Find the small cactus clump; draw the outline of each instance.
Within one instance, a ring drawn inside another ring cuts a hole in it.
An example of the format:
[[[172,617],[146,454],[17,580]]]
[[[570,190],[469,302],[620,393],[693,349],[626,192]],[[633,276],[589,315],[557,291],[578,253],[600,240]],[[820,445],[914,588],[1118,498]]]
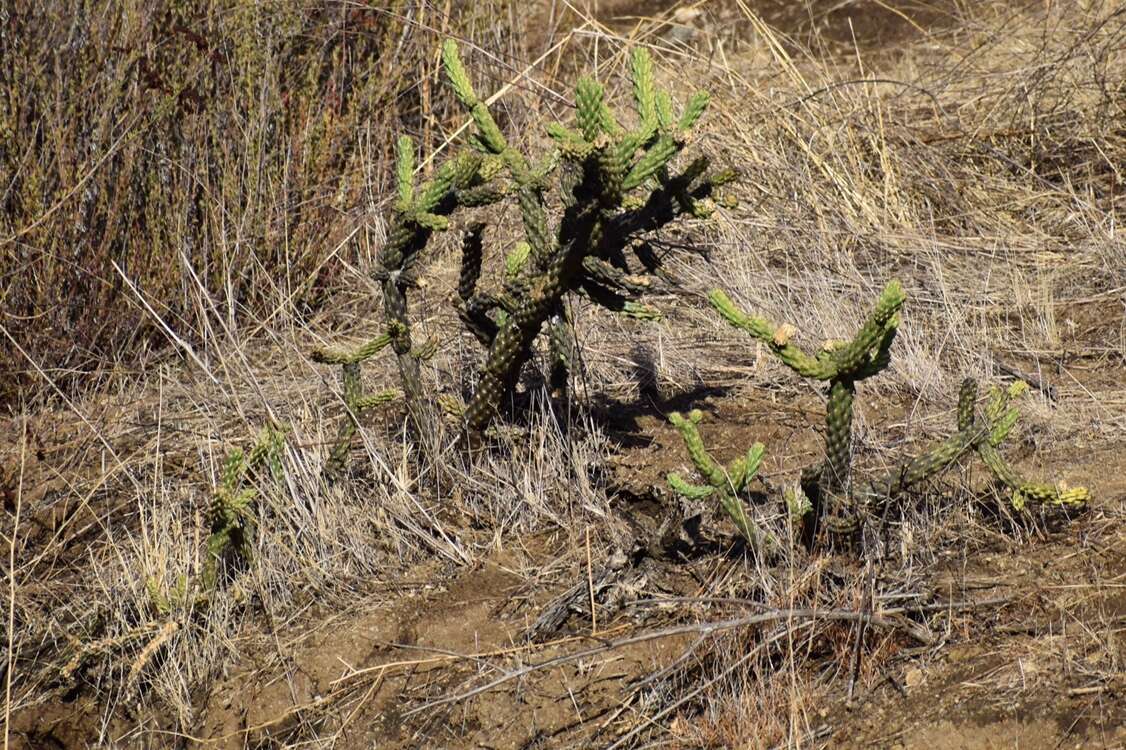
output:
[[[392,323],[386,332],[353,350],[337,349],[319,349],[314,352],[313,359],[320,363],[340,365],[343,395],[346,412],[345,418],[340,427],[337,438],[325,464],[324,472],[327,477],[336,476],[344,469],[360,416],[366,411],[377,405],[391,401],[396,396],[393,390],[365,396],[361,390],[360,363],[376,354],[391,344],[401,332],[398,323]]]
[[[892,281],[884,289],[869,317],[850,341],[829,343],[815,356],[809,355],[791,341],[793,330],[787,326],[776,327],[763,318],[746,315],[720,290],[713,290],[709,296],[712,305],[729,323],[765,343],[780,360],[800,375],[830,383],[826,417],[826,459],[821,465],[803,473],[802,489],[811,502],[814,520],[819,518],[827,499],[839,506],[828,509],[832,516],[851,516],[849,497],[850,484],[852,417],[856,383],[878,374],[890,363],[890,348],[896,335],[900,309],[906,298],[898,281]]]
[[[706,481],[706,485],[693,485],[675,472],[667,475],[668,484],[673,491],[689,500],[715,496],[751,549],[760,554],[775,541],[769,535],[759,529],[748,515],[741,496],[757,473],[765,452],[763,443],[754,443],[744,455],[736,458],[724,467],[714,459],[704,445],[698,428],[703,416],[699,410],[692,410],[686,417],[677,412],[671,413],[668,418],[681,435],[697,473]]]
[[[202,576],[204,593],[214,591],[219,583],[221,565],[230,554],[239,560],[249,561],[252,556],[254,530],[256,523],[254,504],[258,494],[256,489],[245,484],[250,471],[266,469],[277,484],[283,481],[282,457],[285,441],[285,431],[268,425],[261,432],[254,446],[248,454],[239,449],[232,450],[224,463],[221,479],[208,512],[207,523],[210,530]]]
[[[890,351],[899,322],[899,311],[906,299],[900,284],[894,280],[885,287],[869,317],[852,340],[828,345],[812,357],[791,342],[793,328],[773,325],[763,318],[745,314],[719,289],[708,295],[713,306],[728,322],[766,344],[780,360],[804,377],[829,382],[829,394],[826,412],[826,459],[818,466],[803,472],[799,488],[787,492],[786,501],[791,513],[803,516],[805,542],[810,544],[820,524],[837,534],[856,531],[861,512],[885,503],[914,485],[937,475],[971,451],[976,452],[1000,483],[1012,492],[1012,506],[1020,511],[1028,501],[1078,507],[1090,499],[1086,488],[1071,488],[1027,481],[1017,474],[997,450],[1020,416],[1010,402],[1028,389],[1021,381],[1006,390],[992,388],[983,416],[975,413],[977,385],[971,378],[963,381],[957,410],[958,432],[919,455],[904,462],[883,477],[865,483],[851,481],[851,429],[855,384],[884,370],[890,362]]]

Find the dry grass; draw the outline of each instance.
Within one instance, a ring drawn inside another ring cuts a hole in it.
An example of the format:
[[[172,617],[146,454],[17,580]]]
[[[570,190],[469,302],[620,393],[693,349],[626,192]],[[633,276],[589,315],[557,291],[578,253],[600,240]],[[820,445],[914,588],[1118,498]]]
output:
[[[447,4],[445,8],[402,0],[372,5],[336,0],[252,3],[118,2],[17,2],[0,21],[0,53],[6,61],[0,84],[6,94],[0,107],[0,294],[4,302],[0,346],[0,401],[10,405],[42,385],[37,367],[59,385],[85,387],[132,372],[166,347],[166,332],[154,325],[153,312],[190,340],[208,316],[200,308],[210,295],[219,295],[225,322],[236,326],[246,311],[269,320],[317,311],[330,298],[357,257],[352,238],[370,208],[383,200],[391,132],[411,132],[429,152],[443,141],[449,122],[449,100],[434,83],[436,40],[447,34],[463,35],[495,53],[480,64],[509,76],[514,46],[506,2]]]
[[[137,5],[116,20],[96,4],[67,24],[21,13],[0,34],[5,90],[29,92],[27,102],[2,110],[0,258],[7,373],[27,407],[9,420],[0,459],[12,560],[6,572],[11,712],[51,705],[61,695],[95,697],[99,742],[145,745],[161,730],[191,734],[208,688],[251,649],[305,623],[313,606],[345,609],[370,596],[388,600],[425,560],[435,580],[549,531],[567,554],[517,569],[533,590],[588,573],[585,530],[593,528],[593,557],[638,540],[611,495],[615,443],[593,403],[648,403],[711,386],[737,399],[819,408],[806,386],[728,328],[692,293],[657,300],[667,316],[659,325],[620,320],[583,306],[573,310],[582,354],[578,409],[567,418],[542,408],[471,455],[451,428],[420,447],[405,438],[397,407],[369,419],[356,442],[347,480],[328,484],[319,470],[343,412],[338,384],[307,356],[316,345],[377,331],[369,270],[385,229],[379,217],[391,132],[409,131],[431,148],[454,128],[435,83],[434,28],[448,23],[500,59],[529,60],[554,49],[526,78],[478,53],[476,69],[519,84],[503,102],[515,133],[540,109],[561,113],[555,76],[583,67],[616,72],[628,43],[649,43],[668,82],[695,81],[714,93],[700,146],[744,171],[739,208],[666,237],[672,267],[693,293],[718,284],[743,306],[796,325],[805,345],[848,335],[889,276],[903,278],[909,297],[891,369],[862,392],[855,450],[863,467],[877,470],[951,429],[958,382],[965,374],[996,381],[1010,367],[1052,382],[1055,400],[1037,393],[1025,411],[1020,464],[1080,483],[1092,466],[1079,446],[1104,447],[1126,438],[1126,391],[1114,377],[1126,364],[1126,246],[1120,224],[1126,202],[1126,8],[1109,2],[1011,7],[1007,2],[952,6],[950,18],[896,50],[861,47],[845,53],[803,26],[789,38],[739,3],[702,5],[703,14],[605,24],[578,11],[550,17],[533,49],[521,51],[484,10],[446,15],[425,2],[378,14],[349,3],[235,6],[182,22],[211,30],[203,44]],[[860,691],[876,689],[901,650],[889,632],[869,630],[855,675],[856,625],[822,622],[701,639],[677,670],[631,694],[631,709],[616,727],[636,742],[671,740],[674,746],[818,746],[827,703],[854,677]],[[862,565],[841,569],[833,555],[792,552],[769,568],[717,553],[691,568],[704,578],[696,598],[667,617],[684,622],[731,612],[704,597],[750,599],[769,608],[903,606],[933,592],[936,565],[1043,537],[1048,519],[997,519],[979,473],[964,473],[914,501],[862,549]],[[204,609],[184,595],[167,615],[154,608],[152,592],[192,591],[203,567],[204,515],[226,454],[270,422],[288,426],[282,484],[261,486],[254,561]],[[452,246],[440,248],[414,317],[442,346],[423,374],[435,392],[461,395],[480,356],[445,302],[455,285]],[[1063,640],[1039,644],[1053,660],[1088,676],[1121,669],[1113,615],[1087,619],[1080,640],[1094,657],[1080,663]],[[772,484],[793,481],[809,440],[770,449]],[[171,337],[182,361],[154,360],[143,353]],[[1092,514],[1099,524],[1121,519],[1120,499],[1107,499]],[[57,69],[51,49],[71,38],[73,64]],[[393,380],[387,365],[364,370],[368,386]],[[771,510],[763,521],[786,537],[785,517]],[[332,292],[329,315],[308,314]],[[953,617],[926,623],[952,629],[965,622]],[[87,97],[63,96],[86,80]]]

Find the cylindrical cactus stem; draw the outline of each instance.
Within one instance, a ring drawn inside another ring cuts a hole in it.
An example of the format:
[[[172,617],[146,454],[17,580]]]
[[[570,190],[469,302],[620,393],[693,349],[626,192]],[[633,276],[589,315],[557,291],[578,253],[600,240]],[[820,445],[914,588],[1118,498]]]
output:
[[[557,309],[564,293],[570,289],[581,268],[582,259],[596,243],[601,231],[597,206],[588,200],[572,210],[563,229],[564,235],[547,268],[528,280],[527,292],[517,302],[517,306],[494,338],[477,389],[466,408],[466,426],[476,433],[485,428],[498,411],[504,394],[514,386],[534,340],[551,314]],[[584,190],[581,184],[576,190]]]
[[[993,445],[985,441],[978,445],[978,452],[983,461],[993,474],[996,479],[1013,491],[1018,491],[1025,483],[1012,467],[1004,459]]]
[[[633,274],[606,261],[589,255],[583,262],[584,273],[591,279],[597,283],[609,286],[617,287],[635,295],[643,294],[649,291],[652,285],[650,278]]]
[[[462,257],[457,292],[462,303],[468,303],[475,293],[477,284],[480,277],[483,260],[483,236],[484,223],[474,222],[468,228],[463,238],[462,249]]]
[[[409,409],[413,412],[423,402],[423,398],[419,362],[412,354],[411,332],[407,309],[407,302],[404,290],[400,286],[398,274],[392,273],[383,282],[384,304],[387,318],[397,326],[396,334],[391,343],[395,353],[403,389]]]
[[[853,373],[870,361],[882,341],[898,323],[897,314],[907,297],[898,281],[892,280],[885,288],[878,299],[874,309],[853,339],[849,343],[833,352],[833,358],[841,373]]]
[[[691,485],[676,473],[670,473],[667,477],[670,487],[676,492],[689,499],[698,499],[714,494],[718,496],[721,506],[736,526],[740,533],[755,552],[760,555],[775,541],[757,527],[748,514],[739,493],[744,490],[756,473],[763,459],[764,447],[761,443],[754,444],[745,455],[736,459],[725,469],[709,454],[697,427],[703,416],[699,410],[693,410],[686,417],[677,412],[669,413],[669,420],[681,435],[697,473],[708,482],[707,486]]]
[[[848,488],[851,462],[851,442],[852,416],[855,387],[851,380],[843,379],[834,379],[831,383],[826,416],[826,461],[822,474],[822,481],[827,483],[826,488],[833,493],[844,491]]]
[[[973,428],[957,433],[925,452],[900,465],[897,469],[868,484],[864,492],[859,494],[868,500],[877,499],[888,499],[904,491],[913,485],[936,476],[955,462],[958,458],[984,440],[986,433],[984,428]]]
[[[316,362],[324,364],[333,364],[346,365],[361,362],[371,357],[389,345],[398,333],[397,326],[391,325],[385,333],[372,339],[354,350],[328,347],[315,350],[312,355],[312,359]]]
[[[704,446],[698,427],[703,415],[699,410],[692,410],[686,417],[678,412],[669,413],[669,420],[681,435],[696,470],[711,486],[722,489],[727,487],[729,483],[728,476],[724,469],[710,454]]]
[[[501,302],[494,296],[482,293],[477,293],[466,302],[459,311],[461,319],[481,344],[486,347],[491,346],[499,329],[498,325],[489,315],[491,311],[501,306]]]
[[[967,431],[973,427],[975,419],[974,412],[977,394],[977,382],[972,378],[965,378],[960,386],[957,416],[957,425],[959,432]]]
[[[340,473],[346,464],[351,442],[357,427],[357,404],[362,397],[362,390],[359,364],[354,362],[344,364],[341,371],[342,387],[346,412],[338,430],[337,436],[324,467],[325,475],[334,476]]]
[[[808,355],[790,341],[793,328],[776,327],[763,318],[744,314],[722,290],[714,289],[708,295],[710,303],[731,325],[742,330],[768,345],[773,353],[785,364],[802,376],[820,380],[829,380],[837,374],[836,365],[823,358],[815,358]]]
[[[358,427],[358,421],[364,412],[375,406],[392,400],[395,394],[392,390],[366,396],[362,394],[362,385],[360,377],[360,367],[358,363],[347,363],[342,368],[342,387],[346,410],[335,441],[324,466],[324,473],[330,477],[338,475],[346,465],[352,441]]]
[[[1031,482],[1021,477],[1016,471],[1002,456],[989,439],[983,439],[977,445],[978,454],[997,480],[1012,491],[1012,505],[1018,510],[1023,509],[1027,501],[1059,505],[1084,505],[1089,499],[1089,492],[1086,487],[1064,488],[1045,483]]]
[[[558,399],[567,399],[568,382],[574,359],[574,339],[570,320],[565,307],[559,304],[558,310],[549,321],[549,352],[550,360],[549,387],[552,397]]]

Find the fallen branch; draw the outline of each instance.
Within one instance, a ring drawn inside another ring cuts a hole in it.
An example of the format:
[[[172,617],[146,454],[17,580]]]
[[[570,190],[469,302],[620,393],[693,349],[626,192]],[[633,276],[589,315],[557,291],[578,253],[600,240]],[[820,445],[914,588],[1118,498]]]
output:
[[[606,642],[600,645],[569,654],[559,656],[515,670],[476,688],[432,701],[403,713],[404,718],[445,705],[466,700],[536,671],[583,659],[635,644],[686,634],[709,634],[742,627],[791,619],[816,619],[859,622],[886,628],[901,630],[924,645],[934,644],[934,637],[922,627],[906,622],[879,616],[844,610],[792,609],[779,609],[740,618],[675,626]]]

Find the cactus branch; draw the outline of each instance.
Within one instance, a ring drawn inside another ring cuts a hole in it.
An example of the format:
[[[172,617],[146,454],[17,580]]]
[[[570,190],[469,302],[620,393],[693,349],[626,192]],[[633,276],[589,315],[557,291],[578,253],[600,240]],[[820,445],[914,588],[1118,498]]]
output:
[[[673,411],[669,416],[669,420],[681,435],[697,473],[706,480],[707,485],[693,485],[684,480],[679,474],[671,473],[666,477],[670,487],[675,492],[689,499],[697,499],[713,496],[718,497],[721,506],[752,549],[760,555],[774,543],[771,537],[758,528],[747,513],[745,505],[740,496],[757,472],[764,455],[764,446],[760,443],[754,444],[745,455],[734,460],[725,468],[716,461],[704,446],[698,427],[703,415],[700,411],[694,410],[685,416]]]

